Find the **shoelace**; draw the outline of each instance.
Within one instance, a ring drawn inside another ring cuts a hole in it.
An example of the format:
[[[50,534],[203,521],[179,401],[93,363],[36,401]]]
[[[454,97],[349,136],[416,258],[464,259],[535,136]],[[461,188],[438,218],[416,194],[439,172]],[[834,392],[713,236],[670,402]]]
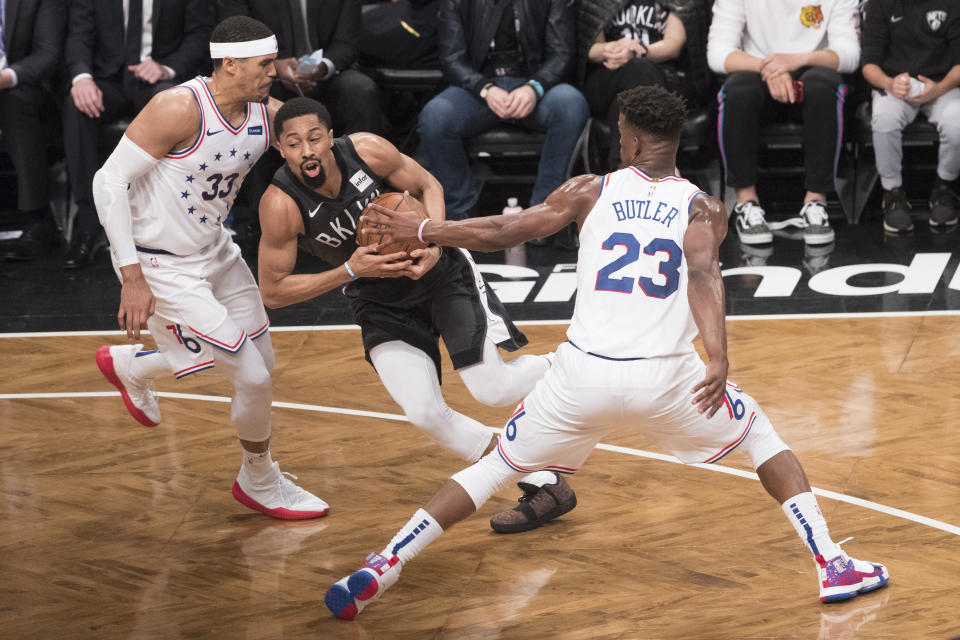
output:
[[[825,208],[821,202],[814,201],[804,205],[801,211],[801,216],[805,221],[806,225],[813,225],[826,226],[828,223],[828,216]]]
[[[760,206],[748,201],[738,213],[743,216],[749,226],[761,224],[765,222],[765,212]]]

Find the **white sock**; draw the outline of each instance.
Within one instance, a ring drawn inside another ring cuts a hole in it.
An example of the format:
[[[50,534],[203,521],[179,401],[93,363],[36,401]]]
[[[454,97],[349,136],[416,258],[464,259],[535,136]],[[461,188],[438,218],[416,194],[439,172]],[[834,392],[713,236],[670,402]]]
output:
[[[413,558],[423,549],[443,533],[442,529],[433,517],[421,507],[414,515],[398,532],[380,554],[388,559],[395,555],[399,558],[401,565]]]
[[[528,483],[540,487],[546,484],[554,484],[558,482],[558,478],[554,472],[542,470],[540,471],[534,472],[524,477],[520,482]]]
[[[148,381],[160,376],[172,373],[172,369],[163,353],[156,350],[151,350],[147,351],[140,351],[131,359],[130,368],[131,375],[141,380]]]
[[[813,492],[804,492],[789,499],[782,504],[783,510],[801,538],[814,556],[821,554],[826,561],[840,555],[840,547],[830,538],[827,524],[820,510]]]
[[[246,468],[248,475],[257,478],[262,478],[268,475],[272,470],[272,460],[269,448],[264,452],[260,453],[248,451],[242,448],[243,456],[243,466]]]

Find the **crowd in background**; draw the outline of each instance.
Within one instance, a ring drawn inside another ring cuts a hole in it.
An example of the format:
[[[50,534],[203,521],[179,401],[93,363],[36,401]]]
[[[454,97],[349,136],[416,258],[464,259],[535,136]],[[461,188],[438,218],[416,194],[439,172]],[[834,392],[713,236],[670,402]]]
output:
[[[353,0],[0,0],[0,138],[17,174],[17,207],[29,222],[20,238],[0,244],[0,257],[25,261],[53,253],[61,235],[50,209],[49,165],[62,154],[76,212],[62,266],[69,269],[90,265],[104,243],[91,193],[92,176],[108,152],[102,135],[105,125],[131,119],[154,95],[196,75],[210,73],[208,38],[217,20],[245,14],[266,23],[278,38],[277,76],[272,94],[281,100],[304,94],[320,99],[331,112],[337,134],[367,131],[396,139],[398,108],[366,69],[382,66],[442,69],[443,81],[414,119],[425,163],[444,187],[447,216],[454,219],[494,212],[477,210],[478,195],[464,141],[507,121],[545,134],[536,178],[528,205],[538,204],[562,182],[581,131],[591,117],[599,148],[596,174],[614,170],[619,163],[616,93],[635,86],[659,84],[686,97],[690,109],[707,109],[716,127],[716,146],[726,183],[737,195],[731,213],[741,243],[764,246],[774,239],[757,191],[759,134],[763,124],[788,119],[802,123],[806,193],[796,204],[805,243],[816,246],[834,241],[826,202],[836,190],[838,164],[852,95],[867,103],[882,194],[883,226],[889,233],[909,233],[915,220],[902,178],[902,130],[921,115],[938,129],[940,145],[926,223],[937,228],[954,228],[958,219],[953,187],[960,171],[960,8],[954,0],[822,0],[816,4],[785,0],[405,0],[364,6]],[[244,202],[253,208],[280,159],[266,155],[245,186]]]

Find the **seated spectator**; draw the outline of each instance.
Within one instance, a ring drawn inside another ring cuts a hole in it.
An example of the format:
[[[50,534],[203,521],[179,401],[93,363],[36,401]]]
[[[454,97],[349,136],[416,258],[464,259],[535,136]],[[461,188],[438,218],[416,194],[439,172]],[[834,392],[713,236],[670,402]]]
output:
[[[5,243],[0,252],[8,260],[29,260],[56,246],[57,230],[49,204],[48,163],[46,151],[48,142],[47,126],[42,120],[51,78],[62,59],[62,46],[66,17],[63,0],[22,0],[15,11],[13,2],[0,3],[0,125],[17,178],[18,208],[30,221],[22,236],[16,241]]]
[[[372,79],[353,67],[357,59],[361,19],[361,5],[359,0],[328,0],[324,2],[308,2],[304,0],[280,3],[273,0],[218,0],[219,19],[237,15],[253,17],[269,26],[277,36],[279,49],[276,63],[277,81],[271,94],[281,100],[303,95],[318,99],[327,106],[334,120],[334,130],[340,135],[364,131],[383,135],[387,133],[386,119],[381,107],[379,89]],[[322,48],[322,58],[312,71],[299,70],[301,59]]]
[[[788,0],[717,0],[708,38],[707,62],[716,73],[728,74],[719,96],[718,137],[728,185],[737,191],[736,224],[741,243],[762,244],[773,241],[756,189],[759,128],[763,122],[800,116],[802,120],[806,194],[800,211],[804,241],[810,245],[827,244],[835,239],[826,211],[826,194],[835,190],[836,164],[842,139],[842,103],[847,93],[840,74],[856,71],[859,57],[857,0],[829,0],[805,6]]]
[[[863,30],[863,76],[872,86],[872,131],[877,169],[883,190],[883,226],[889,232],[906,232],[913,229],[907,198],[902,184],[902,130],[922,112],[937,127],[940,137],[939,159],[936,179],[929,200],[929,223],[931,227],[948,227],[958,224],[958,215],[950,185],[960,174],[960,82],[960,11],[945,0],[907,3],[871,0],[866,6]]]
[[[77,204],[74,238],[62,264],[67,270],[90,265],[103,239],[91,191],[93,175],[99,166],[98,137],[102,126],[124,118],[132,118],[157,93],[194,76],[209,58],[209,36],[213,26],[213,10],[206,0],[127,0],[121,5],[113,0],[71,0],[65,48],[67,68],[71,84],[63,115],[64,145],[71,191]]]
[[[431,170],[443,186],[447,219],[462,219],[469,216],[479,197],[470,169],[464,140],[489,130],[504,121],[516,122],[529,129],[547,132],[529,205],[538,204],[563,182],[566,169],[589,113],[587,102],[579,91],[562,80],[572,71],[575,40],[574,8],[568,0],[518,0],[514,2],[478,0],[441,0],[438,10],[440,59],[445,78],[450,86],[428,102],[420,114],[419,123],[421,139]]]
[[[685,93],[676,63],[686,40],[684,24],[667,3],[656,0],[630,0],[625,4],[620,0],[582,0],[579,5],[579,28],[589,36],[590,46],[582,55],[588,61],[584,89],[593,117],[605,119],[610,132],[601,143],[601,148],[609,150],[607,165],[599,168],[603,174],[619,166],[619,137],[617,123],[619,112],[616,96],[620,91],[647,85],[660,85],[680,94]]]

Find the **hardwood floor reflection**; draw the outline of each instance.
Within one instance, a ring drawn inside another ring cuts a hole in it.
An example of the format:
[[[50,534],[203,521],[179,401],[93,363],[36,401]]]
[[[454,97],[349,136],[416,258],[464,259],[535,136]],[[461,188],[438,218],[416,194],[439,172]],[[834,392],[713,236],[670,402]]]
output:
[[[572,638],[946,638],[960,634],[956,590],[960,540],[956,534],[838,500],[819,499],[835,540],[855,536],[845,547],[853,556],[885,562],[893,575],[889,588],[845,604],[820,605],[813,562],[780,510],[754,480],[599,449],[572,480],[581,504],[563,519],[528,534],[498,537],[486,524],[490,514],[513,505],[518,492],[509,490],[493,498],[475,517],[456,526],[405,568],[400,582],[351,624],[332,619],[321,602],[326,586],[360,565],[368,552],[378,551],[445,478],[464,466],[403,420],[275,407],[273,455],[300,483],[332,504],[327,519],[282,523],[244,509],[229,494],[240,460],[225,402],[165,396],[161,426],[146,430],[128,417],[118,397],[0,398],[0,638]],[[960,319],[952,317],[749,321],[730,322],[731,377],[758,399],[785,440],[795,449],[815,486],[960,526],[960,402],[955,393]],[[274,400],[282,402],[399,414],[360,350],[356,331],[274,332],[277,359]],[[93,357],[97,345],[120,337],[0,338],[5,369],[0,394],[112,391],[96,370]],[[444,391],[451,406],[496,427],[510,412],[476,404],[447,363]],[[227,397],[230,385],[209,372],[179,381],[163,380],[160,391]],[[524,353],[548,352],[563,338],[564,326],[525,327],[532,344]],[[640,431],[612,433],[605,443],[653,451]],[[746,456],[734,452],[723,465],[750,470]]]

